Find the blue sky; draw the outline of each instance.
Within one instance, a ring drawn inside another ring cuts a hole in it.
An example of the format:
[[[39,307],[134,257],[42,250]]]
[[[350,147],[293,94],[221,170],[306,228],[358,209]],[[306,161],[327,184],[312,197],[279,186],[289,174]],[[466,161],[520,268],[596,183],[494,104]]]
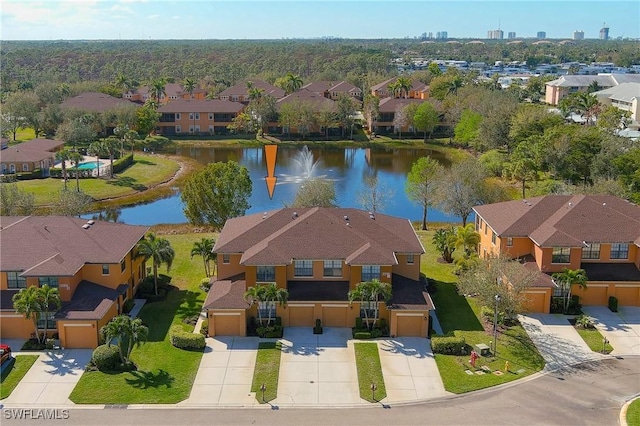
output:
[[[583,30],[586,38],[596,38],[604,21],[610,28],[610,37],[640,38],[640,1],[592,1],[588,0],[544,1],[468,1],[446,0],[393,1],[359,0],[327,1],[321,0],[273,1],[261,0],[253,1],[87,0],[66,1],[58,0],[0,0],[1,26],[1,40],[116,39],[264,39],[333,37],[352,38],[398,38],[419,36],[424,32],[447,31],[450,38],[486,38],[487,30],[500,27],[504,32],[515,31],[518,37],[534,37],[538,31],[546,31],[548,38],[571,38],[573,30]]]

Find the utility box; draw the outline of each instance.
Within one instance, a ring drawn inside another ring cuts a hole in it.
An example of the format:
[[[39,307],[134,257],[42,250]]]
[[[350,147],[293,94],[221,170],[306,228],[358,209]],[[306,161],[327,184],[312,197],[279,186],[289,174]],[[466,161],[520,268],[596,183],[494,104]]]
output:
[[[485,357],[490,355],[490,347],[485,344],[480,343],[475,345],[476,352],[482,356],[486,356]]]

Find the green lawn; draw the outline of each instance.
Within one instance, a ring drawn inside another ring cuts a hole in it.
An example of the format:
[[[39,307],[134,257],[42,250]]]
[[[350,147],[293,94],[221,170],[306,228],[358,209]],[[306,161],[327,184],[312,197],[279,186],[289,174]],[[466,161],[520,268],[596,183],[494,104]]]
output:
[[[360,394],[360,397],[370,402],[378,402],[387,396],[379,355],[377,343],[354,343],[354,347],[357,370]],[[376,384],[377,388],[375,392],[375,399],[371,387],[372,384]]]
[[[474,370],[469,364],[469,357],[435,354],[435,358],[446,390],[455,393],[461,393],[488,387],[518,379],[541,370],[544,366],[544,361],[520,324],[508,328],[499,333],[498,338],[497,357],[479,357]],[[422,259],[421,270],[430,278],[435,280],[436,290],[431,296],[434,302],[438,319],[445,333],[463,337],[468,345],[473,346],[479,343],[489,344],[494,337],[485,331],[480,320],[480,308],[475,299],[462,296],[457,293],[455,287],[456,277],[453,273],[453,265],[438,262],[439,255],[432,244],[433,230],[418,232],[426,252]],[[502,369],[503,375],[485,374],[481,375],[475,374],[482,366],[487,366],[493,371]],[[504,373],[505,361],[510,363],[509,372]],[[464,371],[470,369],[474,374],[470,375]]]
[[[609,354],[614,348],[608,343],[606,344],[603,351],[603,343],[604,339],[602,335],[596,328],[587,329],[575,327],[577,328],[575,329],[592,351],[600,353],[604,353]]]
[[[251,389],[252,392],[256,392],[256,399],[261,403],[269,402],[277,397],[278,382],[281,357],[281,347],[279,343],[273,342],[260,342],[258,348],[256,359],[253,379]],[[265,386],[264,399],[261,387],[264,383]]]
[[[626,417],[626,419],[628,426],[640,426],[640,399],[635,399],[628,407]]]
[[[5,369],[0,379],[0,399],[7,398],[25,375],[37,359],[39,355],[17,355],[11,366]]]
[[[74,402],[80,404],[95,404],[176,403],[188,398],[202,355],[202,351],[188,351],[175,348],[169,342],[168,330],[172,324],[181,324],[185,330],[192,330],[192,326],[183,323],[183,319],[197,315],[200,311],[205,295],[198,287],[200,280],[204,275],[201,259],[197,257],[191,259],[189,253],[194,242],[203,237],[211,237],[213,234],[183,234],[162,236],[169,239],[176,253],[175,261],[170,272],[173,277],[172,284],[179,288],[170,291],[166,301],[146,304],[139,315],[150,330],[148,342],[133,350],[132,358],[138,367],[138,371],[127,373],[110,374],[96,371],[85,372],[69,398]]]
[[[101,200],[135,194],[146,190],[150,187],[169,180],[179,169],[179,164],[174,160],[161,156],[136,153],[134,157],[135,161],[133,165],[126,170],[118,174],[115,179],[80,179],[80,189],[96,200]],[[59,191],[63,189],[63,179],[46,178],[22,181],[18,182],[18,188],[35,195],[35,204],[40,206],[53,204]],[[70,189],[76,189],[76,180],[70,177],[67,184]]]

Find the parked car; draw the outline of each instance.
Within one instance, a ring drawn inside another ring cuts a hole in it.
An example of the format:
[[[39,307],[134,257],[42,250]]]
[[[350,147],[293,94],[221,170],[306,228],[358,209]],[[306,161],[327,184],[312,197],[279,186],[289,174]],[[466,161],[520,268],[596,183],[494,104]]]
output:
[[[9,361],[11,358],[11,349],[8,345],[2,344],[0,344],[0,365],[4,364],[4,363]]]

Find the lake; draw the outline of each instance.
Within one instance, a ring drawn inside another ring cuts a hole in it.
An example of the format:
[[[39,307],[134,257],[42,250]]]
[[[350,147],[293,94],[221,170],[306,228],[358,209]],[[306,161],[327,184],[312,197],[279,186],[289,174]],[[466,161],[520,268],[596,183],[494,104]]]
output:
[[[247,167],[254,186],[249,202],[251,206],[247,214],[261,212],[284,207],[293,201],[296,193],[307,177],[329,179],[335,184],[337,202],[340,207],[363,208],[358,201],[358,194],[365,189],[364,178],[368,173],[377,177],[378,185],[391,193],[388,203],[377,211],[419,222],[422,217],[422,208],[408,200],[404,189],[407,175],[414,161],[423,156],[430,156],[448,167],[449,163],[439,151],[423,149],[323,148],[310,148],[304,156],[305,147],[278,147],[275,174],[277,181],[273,197],[269,197],[265,179],[267,175],[266,162],[263,147],[249,148],[226,148],[180,147],[175,154],[194,159],[203,164],[219,161],[235,161]],[[148,203],[118,209],[116,213],[118,221],[130,224],[146,225],[186,223],[179,188],[175,188],[174,195]],[[430,209],[428,215],[429,222],[461,222],[460,218],[447,215],[436,209]]]

